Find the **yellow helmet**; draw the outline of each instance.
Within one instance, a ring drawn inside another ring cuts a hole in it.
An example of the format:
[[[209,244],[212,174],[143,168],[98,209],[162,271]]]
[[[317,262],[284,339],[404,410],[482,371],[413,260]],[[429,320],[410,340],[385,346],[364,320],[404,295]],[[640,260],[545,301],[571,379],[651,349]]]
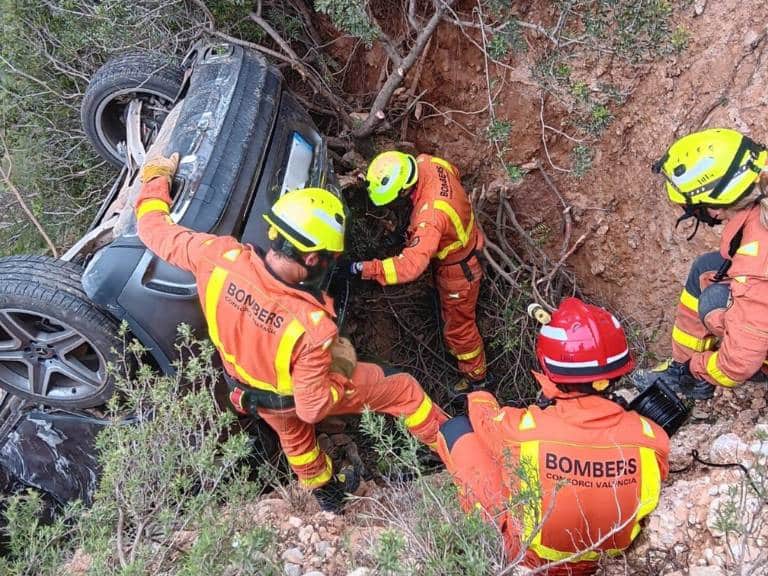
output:
[[[671,202],[689,206],[731,206],[746,196],[768,162],[768,150],[737,131],[726,129],[709,129],[690,134],[679,139],[669,148],[664,157],[654,164],[654,172],[663,174],[666,179],[666,190]]]
[[[287,192],[275,202],[269,212],[262,215],[270,225],[269,240],[277,240],[278,234],[299,251],[303,253],[319,251],[344,252],[345,218],[345,211],[341,200],[329,191],[319,188],[307,188]]]
[[[371,162],[367,171],[368,193],[373,204],[377,206],[383,206],[395,200],[403,189],[409,188],[416,183],[418,175],[417,163],[413,156],[397,151],[386,151],[376,156]]]

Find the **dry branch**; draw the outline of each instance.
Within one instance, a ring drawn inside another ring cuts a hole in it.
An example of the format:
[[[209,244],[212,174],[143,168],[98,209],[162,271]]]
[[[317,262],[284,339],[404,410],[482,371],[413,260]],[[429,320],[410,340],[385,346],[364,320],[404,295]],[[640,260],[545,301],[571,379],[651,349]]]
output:
[[[424,51],[432,35],[445,14],[446,9],[452,6],[456,0],[433,0],[435,10],[432,16],[424,27],[420,30],[414,43],[407,55],[398,62],[394,62],[395,66],[393,72],[386,81],[374,100],[368,115],[361,125],[352,132],[354,138],[361,139],[370,136],[386,117],[385,110],[396,90],[402,83],[405,77],[411,68],[417,61]]]
[[[24,212],[43,238],[54,257],[58,258],[59,253],[51,239],[41,224],[27,204],[22,195],[11,179],[13,165],[11,156],[5,140],[4,135],[0,132],[0,141],[3,147],[3,154],[0,158],[0,178],[15,197]],[[2,164],[7,159],[7,167]]]

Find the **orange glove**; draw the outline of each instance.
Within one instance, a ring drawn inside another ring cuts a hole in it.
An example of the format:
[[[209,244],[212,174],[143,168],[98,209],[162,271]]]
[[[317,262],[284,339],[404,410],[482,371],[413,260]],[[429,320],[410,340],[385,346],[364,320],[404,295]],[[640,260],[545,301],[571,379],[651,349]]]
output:
[[[179,153],[174,153],[169,157],[165,157],[160,154],[154,154],[150,157],[146,159],[141,171],[141,182],[145,183],[157,177],[166,177],[169,183],[176,172],[179,161]]]

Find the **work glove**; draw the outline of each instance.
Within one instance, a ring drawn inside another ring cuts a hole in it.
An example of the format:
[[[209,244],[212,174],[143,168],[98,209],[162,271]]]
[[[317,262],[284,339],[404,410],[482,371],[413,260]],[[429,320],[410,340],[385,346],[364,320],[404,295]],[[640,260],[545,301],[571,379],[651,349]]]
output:
[[[332,476],[331,480],[323,486],[314,490],[313,493],[321,509],[321,510],[338,514],[342,512],[347,497],[355,492],[358,488],[360,484],[360,475],[353,466],[345,466],[342,470]]]
[[[355,349],[350,340],[344,337],[337,337],[330,348],[332,359],[330,370],[344,376],[350,380],[357,364],[357,358]]]
[[[176,172],[179,161],[179,153],[174,153],[169,157],[165,157],[160,154],[154,154],[150,157],[146,159],[141,171],[141,182],[145,183],[157,177],[166,177],[169,183]]]

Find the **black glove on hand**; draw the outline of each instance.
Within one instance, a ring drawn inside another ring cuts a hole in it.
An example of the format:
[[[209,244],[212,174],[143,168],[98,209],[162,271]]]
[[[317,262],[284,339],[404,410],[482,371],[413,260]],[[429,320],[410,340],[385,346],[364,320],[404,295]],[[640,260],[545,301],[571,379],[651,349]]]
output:
[[[359,276],[362,270],[362,262],[356,262],[346,257],[341,257],[336,263],[334,274],[341,279],[351,279]]]

